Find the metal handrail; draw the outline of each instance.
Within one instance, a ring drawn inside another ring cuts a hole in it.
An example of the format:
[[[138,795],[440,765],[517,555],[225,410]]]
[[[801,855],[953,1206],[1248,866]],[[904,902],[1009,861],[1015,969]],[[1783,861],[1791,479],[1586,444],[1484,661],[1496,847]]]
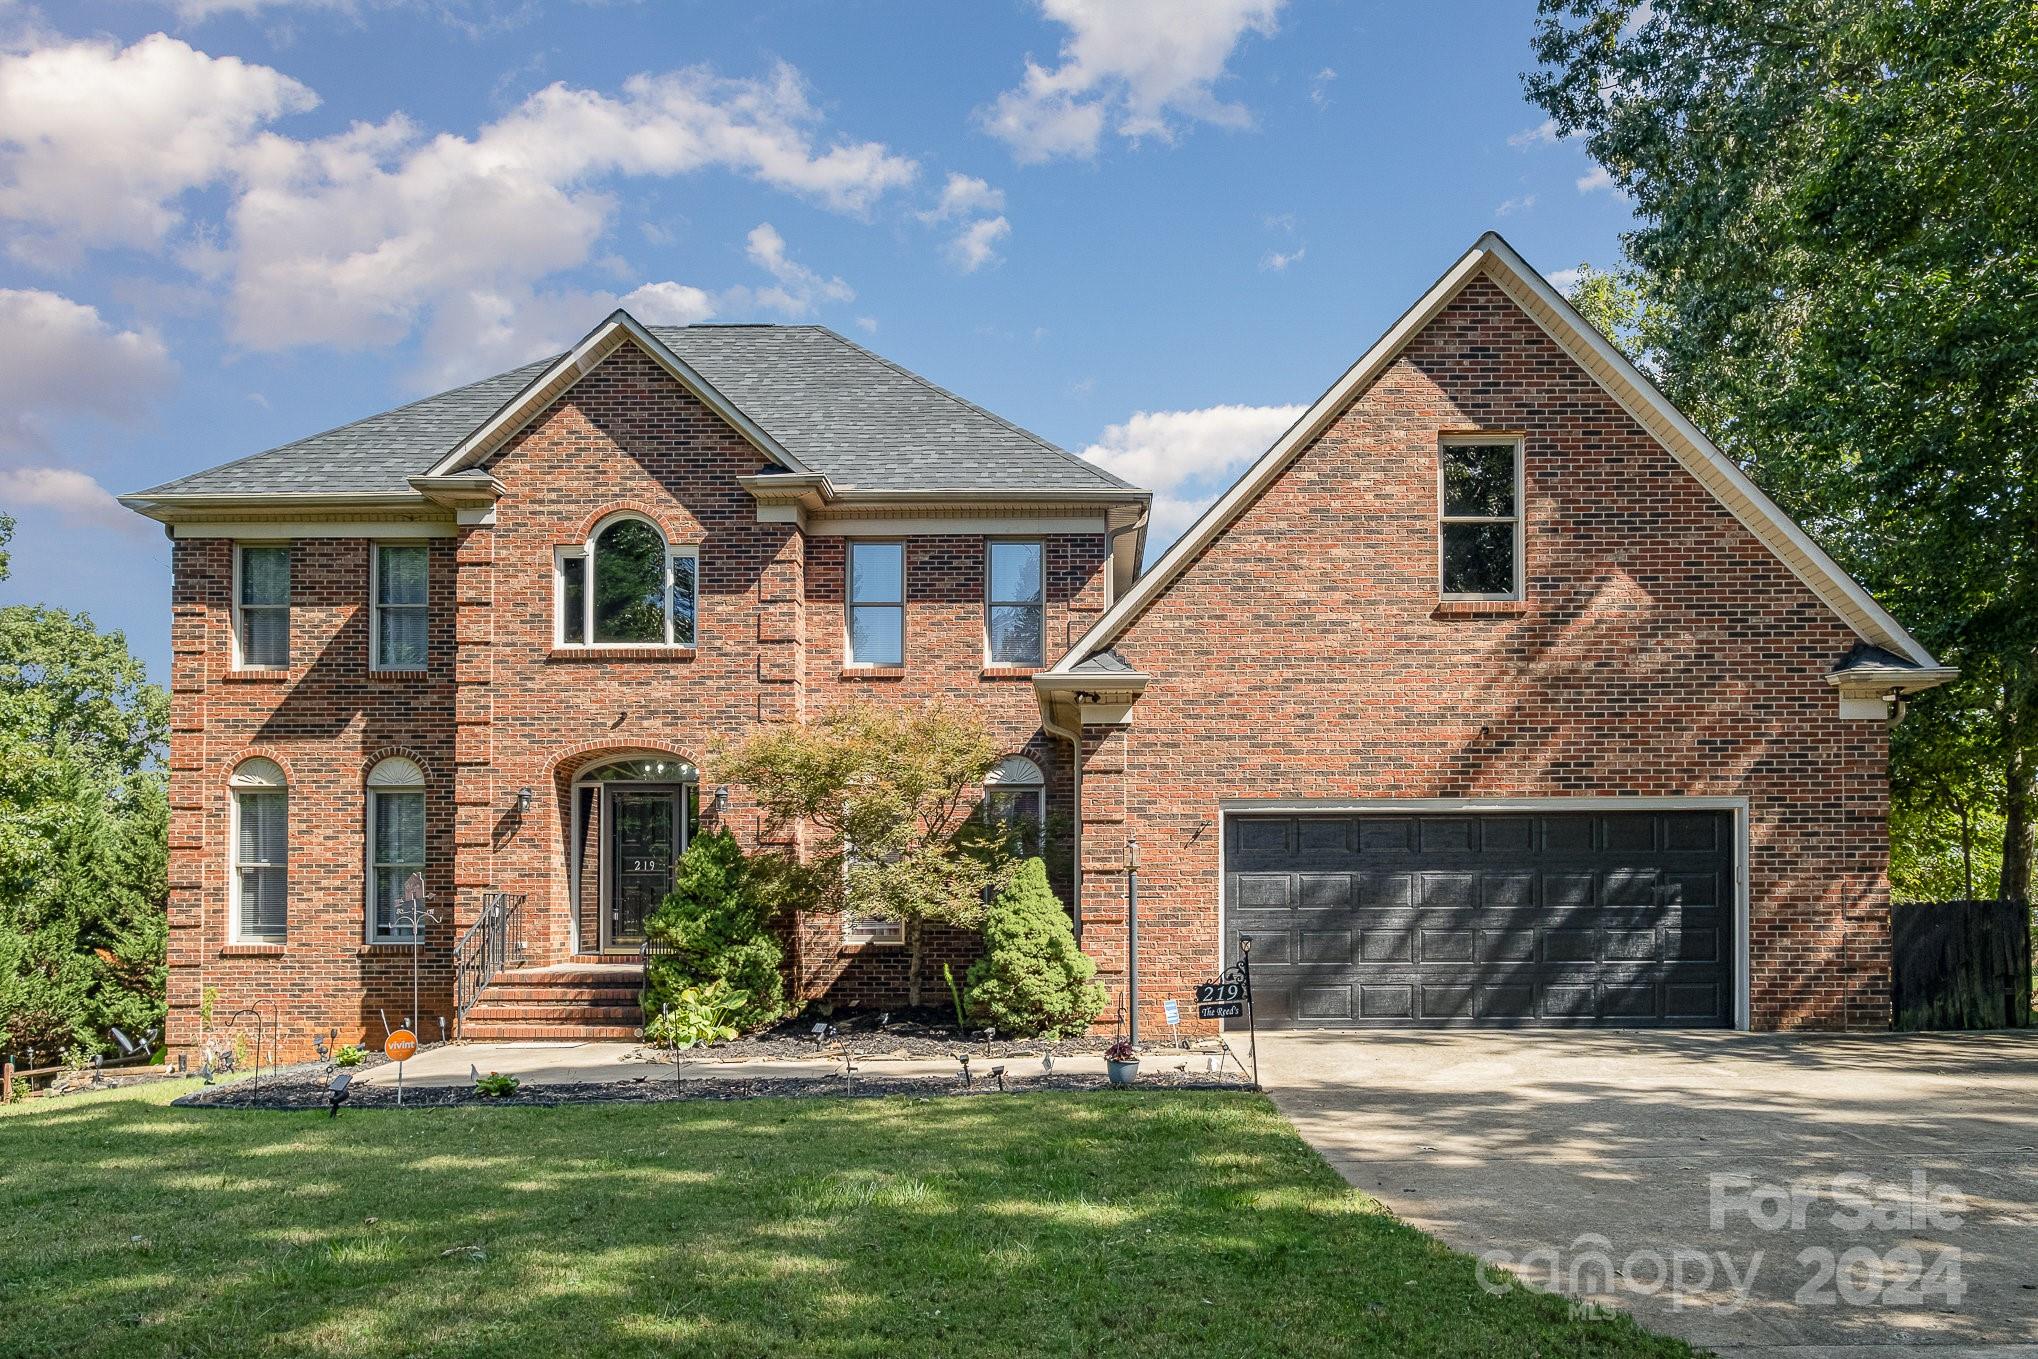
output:
[[[455,1014],[462,1021],[482,992],[503,969],[524,956],[521,909],[527,897],[492,891],[484,895],[481,913],[473,925],[462,935],[454,947]]]

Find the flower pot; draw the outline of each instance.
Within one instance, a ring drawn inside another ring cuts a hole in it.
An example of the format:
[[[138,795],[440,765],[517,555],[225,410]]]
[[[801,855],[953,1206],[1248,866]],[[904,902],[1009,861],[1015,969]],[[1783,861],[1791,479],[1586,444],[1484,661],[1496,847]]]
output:
[[[1107,1073],[1110,1083],[1115,1086],[1128,1086],[1134,1083],[1139,1069],[1139,1062],[1137,1058],[1130,1060],[1107,1060]]]

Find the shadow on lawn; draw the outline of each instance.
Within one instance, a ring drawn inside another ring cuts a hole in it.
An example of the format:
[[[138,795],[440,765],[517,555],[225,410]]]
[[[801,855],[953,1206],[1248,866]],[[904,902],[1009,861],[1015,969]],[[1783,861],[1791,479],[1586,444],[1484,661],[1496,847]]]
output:
[[[740,1105],[448,1110],[402,1116],[198,1113],[116,1098],[4,1116],[9,1162],[1,1183],[0,1278],[16,1313],[45,1319],[27,1353],[125,1353],[124,1332],[137,1324],[165,1352],[628,1353],[907,1355],[958,1353],[1519,1353],[1555,1342],[1567,1353],[1683,1353],[1620,1322],[1571,1318],[1554,1298],[1480,1292],[1470,1264],[1350,1195],[1257,1097],[1136,1094],[959,1101],[749,1101]]]

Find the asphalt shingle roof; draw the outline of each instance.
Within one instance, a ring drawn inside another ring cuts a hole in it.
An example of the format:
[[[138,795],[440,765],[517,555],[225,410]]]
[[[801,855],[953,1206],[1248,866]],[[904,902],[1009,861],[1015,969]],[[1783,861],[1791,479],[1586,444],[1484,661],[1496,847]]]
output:
[[[1129,484],[828,330],[812,326],[651,327],[655,336],[789,451],[840,489],[867,491],[1124,491]],[[402,493],[465,438],[556,361],[556,356],[156,487],[142,494]]]

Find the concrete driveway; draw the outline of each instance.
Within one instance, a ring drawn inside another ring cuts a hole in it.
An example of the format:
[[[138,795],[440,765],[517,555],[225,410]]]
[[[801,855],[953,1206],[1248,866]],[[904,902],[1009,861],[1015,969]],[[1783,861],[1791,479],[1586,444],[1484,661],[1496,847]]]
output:
[[[1483,1276],[1502,1288],[1513,1278],[1631,1311],[1645,1326],[1730,1355],[1831,1359],[1929,1347],[1935,1359],[1973,1354],[2038,1356],[2038,1034],[1805,1036],[1609,1031],[1422,1032],[1376,1031],[1284,1033],[1261,1038],[1262,1077],[1277,1106],[1346,1178],[1422,1229],[1491,1262]]]

